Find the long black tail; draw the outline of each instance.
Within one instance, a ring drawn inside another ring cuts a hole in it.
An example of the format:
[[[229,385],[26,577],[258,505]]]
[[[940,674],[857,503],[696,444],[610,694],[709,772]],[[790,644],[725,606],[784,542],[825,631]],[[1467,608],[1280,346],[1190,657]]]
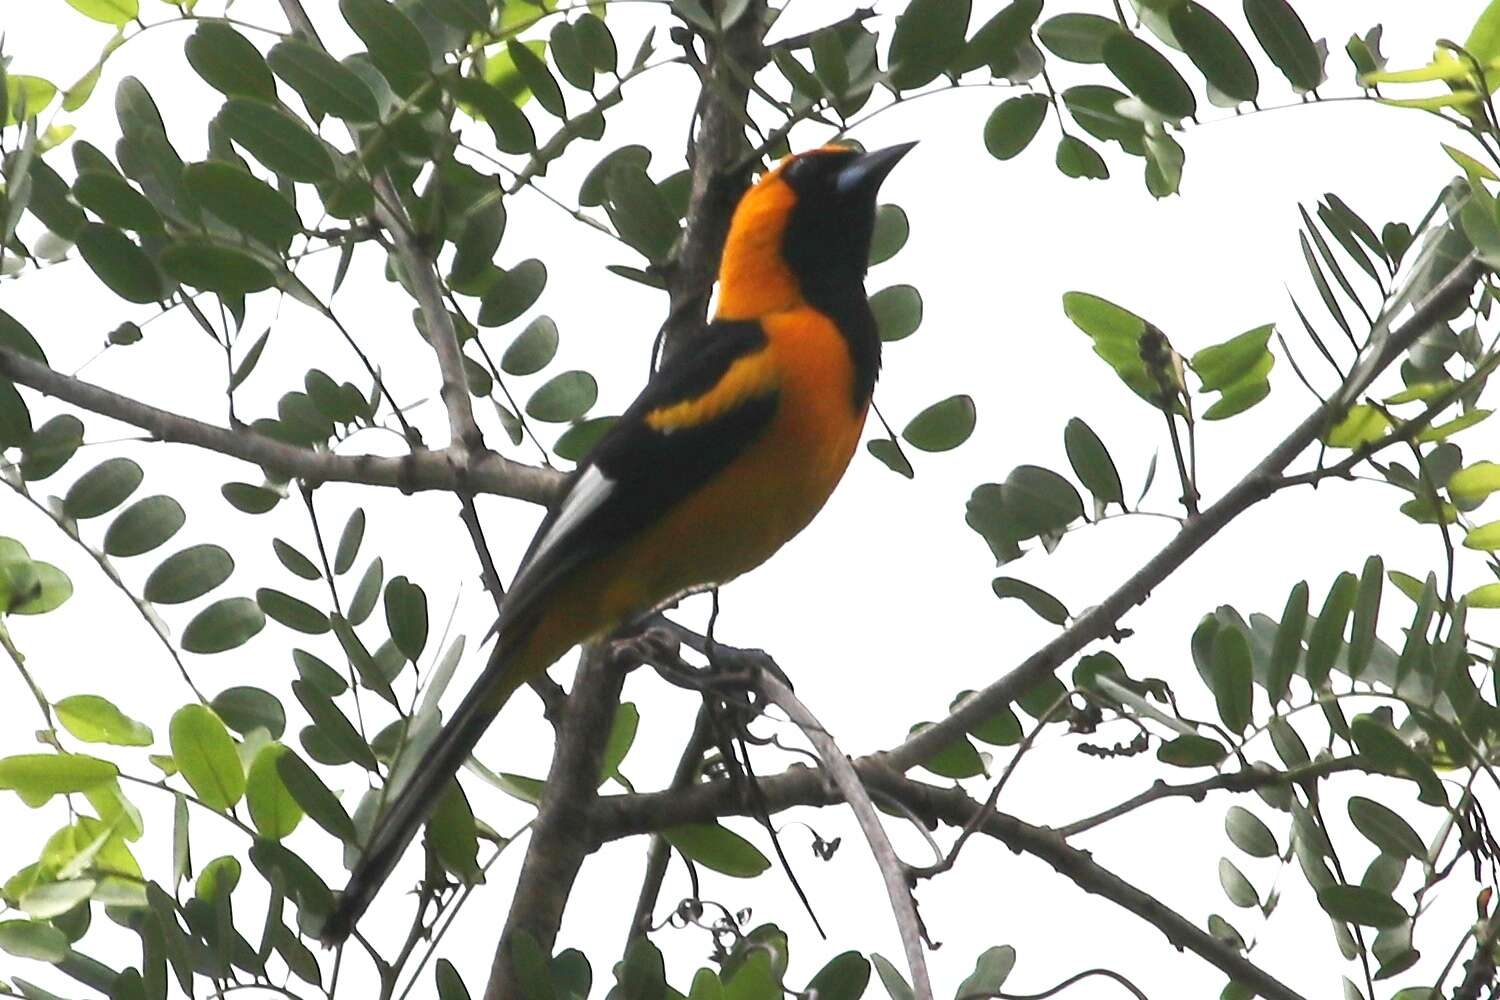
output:
[[[484,672],[422,757],[392,791],[396,797],[377,820],[370,839],[319,935],[324,945],[336,945],[348,937],[463,764],[501,707],[520,683],[522,671],[514,671],[513,643],[498,640]]]

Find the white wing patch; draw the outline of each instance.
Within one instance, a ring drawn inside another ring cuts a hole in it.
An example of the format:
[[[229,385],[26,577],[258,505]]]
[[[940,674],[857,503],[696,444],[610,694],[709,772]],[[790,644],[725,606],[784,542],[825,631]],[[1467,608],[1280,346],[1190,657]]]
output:
[[[616,483],[599,470],[597,466],[588,466],[564,499],[557,517],[537,546],[530,561],[533,565],[538,563],[550,549],[566,536],[586,517],[601,506],[615,488]]]

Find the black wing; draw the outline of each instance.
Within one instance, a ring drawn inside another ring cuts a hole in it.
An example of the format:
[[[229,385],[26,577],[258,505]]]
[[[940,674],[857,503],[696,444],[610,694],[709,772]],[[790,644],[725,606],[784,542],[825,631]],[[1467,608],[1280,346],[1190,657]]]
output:
[[[543,596],[573,568],[603,556],[654,521],[729,464],[764,430],[776,407],[775,392],[755,397],[710,420],[664,433],[651,427],[644,418],[654,410],[699,397],[714,389],[734,362],[764,348],[767,336],[757,321],[712,322],[688,352],[679,352],[655,374],[639,396],[579,464],[538,529],[507,596],[497,629],[502,632],[529,619]]]

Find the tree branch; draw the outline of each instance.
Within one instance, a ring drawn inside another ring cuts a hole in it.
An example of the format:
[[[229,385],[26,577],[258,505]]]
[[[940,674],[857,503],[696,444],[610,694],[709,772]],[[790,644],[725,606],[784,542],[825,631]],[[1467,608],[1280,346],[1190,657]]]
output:
[[[815,747],[823,769],[853,811],[879,868],[896,921],[912,977],[912,982],[917,1000],[932,1000],[933,992],[924,956],[922,927],[908,881],[906,866],[894,849],[867,791],[848,758],[812,713],[789,688],[768,671],[759,671],[758,686],[766,700],[780,707]]]
[[[1452,269],[1416,307],[1408,320],[1391,332],[1369,356],[1368,364],[1356,364],[1339,392],[1311,413],[1218,501],[1187,521],[1182,529],[1132,576],[1049,643],[951,712],[944,720],[913,735],[886,756],[888,766],[903,772],[930,758],[969,729],[995,714],[1091,643],[1111,634],[1122,615],[1148,598],[1151,592],[1238,515],[1278,491],[1284,469],[1342,415],[1342,401],[1357,398],[1371,382],[1439,319],[1455,297],[1466,295],[1482,271],[1472,253]]]
[[[0,376],[90,412],[115,419],[146,431],[159,441],[190,445],[250,462],[278,476],[301,479],[309,483],[344,482],[393,487],[405,492],[467,489],[545,504],[555,498],[563,478],[556,471],[524,465],[488,451],[471,456],[466,476],[445,450],[419,450],[403,457],[348,456],[289,445],[249,429],[232,430],[155,407],[50,368],[0,346]]]
[[[1320,761],[1283,771],[1261,766],[1244,769],[1195,782],[1175,785],[1158,780],[1151,787],[1135,796],[1092,816],[1058,828],[1058,833],[1066,839],[1094,828],[1152,802],[1173,797],[1187,797],[1200,802],[1209,791],[1218,790],[1245,792],[1272,785],[1291,785],[1320,779],[1331,774],[1353,770],[1368,770],[1369,764],[1357,754],[1346,757]]]
[[[591,645],[585,649],[566,707],[547,780],[505,926],[493,959],[484,1000],[508,1000],[525,995],[512,962],[512,943],[520,932],[530,935],[547,955],[551,954],[562,915],[581,864],[595,847],[588,820],[597,792],[604,748],[608,739],[626,670],[603,646]]]
[[[1299,994],[1152,896],[1097,864],[1089,853],[1068,845],[1058,831],[1035,826],[1002,812],[989,812],[978,831],[1000,841],[1013,850],[1037,857],[1086,891],[1104,897],[1158,928],[1175,947],[1193,952],[1268,1000],[1302,1000]],[[705,822],[725,815],[746,815],[752,807],[725,781],[697,785],[685,790],[599,797],[586,824],[597,843],[676,825]],[[854,760],[853,766],[866,787],[902,803],[922,818],[962,829],[983,806],[958,787],[944,788],[910,779],[885,766],[877,756]],[[760,781],[766,807],[776,813],[797,806],[826,806],[840,801],[837,791],[828,787],[816,771],[800,767]]]

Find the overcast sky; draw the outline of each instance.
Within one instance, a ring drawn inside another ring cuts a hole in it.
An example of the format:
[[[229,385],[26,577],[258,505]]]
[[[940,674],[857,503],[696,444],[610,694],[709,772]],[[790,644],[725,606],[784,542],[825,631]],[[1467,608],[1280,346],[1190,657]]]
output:
[[[1428,117],[1356,102],[1240,116],[1214,109],[1180,139],[1188,157],[1180,197],[1156,202],[1140,183],[1141,162],[1109,151],[1110,182],[1069,181],[1052,167],[1055,120],[1021,158],[1001,163],[985,154],[980,129],[1004,91],[975,88],[923,99],[879,116],[855,135],[868,146],[921,139],[884,189],[912,220],[909,245],[870,275],[870,290],[905,282],[920,288],[927,308],[918,334],[889,348],[876,400],[897,427],[930,402],[964,391],[978,402],[978,430],[958,452],[914,456],[919,474],[908,483],[862,453],[819,521],[767,566],[724,591],[719,638],[772,651],[843,748],[856,754],[896,744],[913,723],[940,718],[957,691],[984,686],[1055,632],[1016,602],[995,601],[993,559],[962,518],[969,490],[1026,462],[1066,471],[1062,427],[1081,415],[1103,436],[1133,497],[1153,453],[1167,448],[1160,416],[1123,387],[1061,313],[1060,294],[1073,288],[1098,293],[1151,318],[1184,354],[1266,322],[1281,323],[1300,363],[1317,370],[1288,305],[1288,286],[1306,303],[1315,299],[1296,246],[1297,208],[1332,189],[1373,221],[1416,221],[1454,168],[1437,143],[1457,141]],[[1165,677],[1198,715],[1213,714],[1187,654],[1193,624],[1220,603],[1276,614],[1299,578],[1319,602],[1333,576],[1378,551],[1390,566],[1421,576],[1441,558],[1433,533],[1398,515],[1393,490],[1339,484],[1276,499],[1245,515],[1124,621],[1135,635],[1115,650],[1133,675]],[[1154,999],[1215,996],[1223,976],[1131,916],[1081,892],[1032,859],[973,842],[957,871],[922,886],[918,901],[938,950],[930,956],[939,994],[948,996],[986,946],[1013,943],[1021,957],[1008,989],[1035,992],[1086,966],[1108,965],[1130,976]],[[1162,802],[1079,840],[1099,861],[1199,922],[1217,911],[1258,942],[1251,958],[1313,995],[1332,995],[1343,972],[1329,929],[1296,868],[1281,872],[1282,907],[1268,924],[1229,905],[1217,885],[1217,858],[1228,852],[1221,797],[1202,807]],[[188,692],[132,607],[46,519],[8,493],[0,495],[0,530],[69,572],[79,591],[62,612],[12,625],[48,696],[103,692],[161,735]],[[550,372],[582,366],[601,376],[600,414],[618,412],[640,388],[664,299],[602,270],[638,258],[529,193],[511,198],[500,264],[541,257],[552,277],[535,311],[557,319],[563,347]],[[795,985],[844,948],[901,954],[883,891],[868,853],[840,809],[779,816],[791,858],[830,935],[820,943],[779,872],[746,883],[708,874],[703,894],[790,931]],[[473,650],[491,615],[453,498],[327,486],[316,493],[326,530],[336,531],[356,504],[371,515],[365,551],[426,588],[437,630],[450,610]],[[240,565],[225,594],[273,585],[318,600],[273,562],[271,536],[311,549],[307,518],[294,501],[259,519],[228,508],[217,489],[256,471],[225,459],[168,446],[99,444],[86,459],[128,453],[147,468],[146,490],[179,496],[190,518],[177,543],[220,541]],[[408,322],[411,301],[382,278],[379,250],[363,246],[333,307],[386,371],[398,399],[430,398],[414,415],[432,443],[445,439],[434,364]],[[184,316],[151,324],[144,342],[89,363],[84,377],[222,423],[222,354]],[[0,285],[0,303],[32,329],[59,370],[77,370],[119,320],[150,315],[113,299],[77,261]],[[1053,734],[1021,765],[1000,806],[1033,822],[1064,824],[1145,788],[1159,773],[1155,759],[1096,761]],[[203,156],[202,126],[219,101],[181,59],[182,27],[165,27],[131,43],[111,61],[94,102],[75,118],[80,135],[108,150],[117,135],[109,96],[122,73],[139,74],[154,92],[184,159]],[[1170,537],[1171,521],[1131,517],[1073,534],[1050,556],[1035,551],[1004,571],[1048,588],[1076,612],[1095,603]],[[1480,3],[1302,2],[1313,36],[1330,38],[1328,96],[1354,93],[1341,40],[1382,21],[1393,67],[1425,63],[1435,37],[1464,38]],[[693,91],[688,70],[673,66],[631,84],[600,145],[583,145],[539,183],[565,201],[600,155],[630,141],[653,148],[655,178],[679,169]],[[242,416],[268,413],[310,366],[362,381],[338,334],[301,305],[267,300],[251,310],[247,337],[277,323],[263,364],[238,396]],[[590,954],[597,984],[608,984],[637,894],[645,842],[615,843],[588,861],[559,939]],[[1279,357],[1270,398],[1244,417],[1202,428],[1201,489],[1214,498],[1307,412],[1312,400]],[[14,70],[67,81],[85,69],[108,34],[59,3],[13,3],[0,18]],[[626,683],[645,720],[624,772],[642,789],[664,784],[692,722],[693,700],[644,674]],[[292,709],[290,645],[334,655],[331,636],[305,641],[274,624],[241,651],[187,661],[206,691],[249,682],[274,690]],[[468,905],[442,947],[478,996],[523,849],[516,845]],[[508,708],[479,750],[494,770],[544,775],[551,733],[528,693]],[[64,818],[58,804],[33,813],[7,798],[0,870],[21,868]],[[541,511],[493,498],[480,504],[503,576],[516,565]],[[26,752],[39,719],[18,677],[0,671],[0,753]],[[168,878],[170,800],[139,790],[151,829],[137,851],[150,877]],[[673,982],[684,987],[709,948],[701,931],[659,933]],[[472,781],[475,809],[502,832],[521,826],[531,810]],[[195,816],[195,861],[246,847],[226,824]],[[1473,896],[1457,884],[1445,890],[1427,932],[1470,919]],[[777,33],[813,28],[853,5],[801,0]],[[1415,803],[1410,786],[1341,779],[1337,792],[1382,796],[1404,811]],[[624,6],[609,17],[627,55],[656,8]],[[97,920],[89,948],[123,965],[133,938]],[[343,879],[328,837],[308,831],[297,840],[333,884]],[[1326,810],[1353,873],[1369,860],[1338,806]],[[829,864],[816,860],[796,819],[845,844]],[[1262,105],[1295,104],[1283,80],[1262,61]],[[1145,506],[1170,511],[1176,495],[1165,463]],[[237,3],[236,16],[277,27],[275,3]],[[1435,973],[1460,931],[1437,936],[1420,970]],[[1094,67],[1060,66],[1054,83],[1106,82]],[[897,842],[915,863],[927,861],[922,840],[893,822]],[[363,781],[352,766],[331,776],[352,807]],[[688,891],[682,867],[673,864],[659,912]],[[326,290],[334,262],[328,253],[299,273]],[[51,970],[6,958],[4,971],[52,984]],[[1242,865],[1263,893],[1276,877],[1275,860]],[[395,436],[365,433],[345,447],[390,452]],[[389,892],[372,913],[404,919],[408,900]],[[536,453],[510,447],[483,405],[490,442],[527,461]],[[89,441],[118,438],[122,429],[88,417]],[[93,461],[80,458],[42,492],[57,492]],[[1478,559],[1460,563],[1460,587],[1483,582]],[[708,602],[696,598],[682,609],[685,622],[703,624]],[[121,571],[137,587],[154,562],[149,556]],[[1116,986],[1083,984],[1070,997],[1116,996]],[[1470,454],[1496,438],[1488,425],[1464,442]],[[332,5],[310,5],[337,43]],[[494,354],[520,325],[485,334]],[[473,654],[461,666],[454,693],[481,665]],[[1286,821],[1250,800],[1283,840]],[[244,927],[258,927],[259,907],[240,903]],[[815,127],[793,133],[801,146],[826,137]],[[167,608],[165,619],[179,631],[189,614]],[[766,848],[752,822],[729,822]],[[1242,30],[1233,3],[1218,12]],[[1129,739],[1117,725],[1101,741]]]

